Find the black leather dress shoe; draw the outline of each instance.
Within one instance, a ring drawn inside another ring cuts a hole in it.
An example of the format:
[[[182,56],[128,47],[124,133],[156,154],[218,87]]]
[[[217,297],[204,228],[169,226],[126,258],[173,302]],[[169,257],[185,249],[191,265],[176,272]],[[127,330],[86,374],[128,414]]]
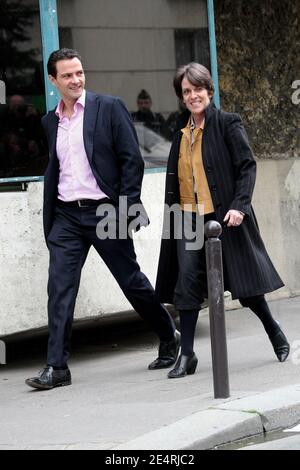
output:
[[[48,390],[53,388],[62,386],[71,385],[71,373],[69,369],[54,370],[52,366],[48,366],[39,372],[39,374],[37,377],[29,378],[24,382],[29,386],[38,389],[44,390]]]
[[[194,352],[192,356],[182,355],[180,355],[175,366],[173,370],[171,370],[168,374],[168,378],[180,378],[185,376],[194,374],[198,363],[198,360],[195,354]]]
[[[277,357],[280,362],[284,362],[287,358],[289,354],[290,350],[290,346],[286,337],[282,331],[281,329],[275,336],[269,338],[272,344],[275,353]]]
[[[148,367],[148,369],[153,370],[158,369],[167,368],[171,366],[175,363],[178,356],[180,345],[180,340],[181,336],[179,331],[175,330],[174,336],[172,340],[168,342],[161,341],[159,347],[159,353],[158,358],[153,361]]]

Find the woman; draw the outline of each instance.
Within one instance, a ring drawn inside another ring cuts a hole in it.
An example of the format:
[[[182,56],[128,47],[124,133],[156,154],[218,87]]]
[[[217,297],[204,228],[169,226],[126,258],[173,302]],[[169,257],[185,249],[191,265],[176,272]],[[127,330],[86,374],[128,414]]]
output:
[[[174,90],[186,107],[180,131],[174,137],[167,168],[165,202],[169,207],[179,202],[185,226],[191,218],[192,230],[195,230],[198,216],[204,216],[204,222],[213,219],[223,224],[222,243],[225,287],[231,292],[233,299],[239,299],[242,306],[250,308],[260,319],[272,344],[279,361],[285,361],[289,353],[289,344],[278,323],[273,318],[263,294],[281,288],[283,284],[267,253],[260,235],[251,202],[256,176],[256,164],[240,117],[236,114],[223,112],[215,108],[211,101],[215,90],[209,71],[202,65],[193,62],[179,68],[174,78]],[[181,353],[175,366],[168,374],[168,378],[178,378],[195,372],[198,360],[193,350],[194,337],[198,314],[204,299],[207,295],[205,254],[204,249],[187,249],[186,229],[178,240],[176,225],[164,229],[157,278],[156,291],[160,301],[174,304],[179,313],[181,329]]]

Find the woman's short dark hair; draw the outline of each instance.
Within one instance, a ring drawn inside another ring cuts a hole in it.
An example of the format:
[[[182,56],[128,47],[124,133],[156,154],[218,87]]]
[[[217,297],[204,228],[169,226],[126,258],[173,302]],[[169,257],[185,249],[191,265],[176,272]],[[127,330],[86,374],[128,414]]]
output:
[[[201,64],[194,62],[189,63],[189,64],[179,67],[175,75],[173,82],[174,89],[177,96],[182,100],[182,81],[185,77],[191,83],[196,86],[206,89],[213,95],[214,91],[214,86],[209,70]]]
[[[48,59],[47,68],[48,74],[56,78],[57,74],[56,64],[58,61],[65,60],[70,60],[74,58],[78,58],[81,62],[82,60],[79,54],[76,50],[67,48],[63,48],[52,52]]]

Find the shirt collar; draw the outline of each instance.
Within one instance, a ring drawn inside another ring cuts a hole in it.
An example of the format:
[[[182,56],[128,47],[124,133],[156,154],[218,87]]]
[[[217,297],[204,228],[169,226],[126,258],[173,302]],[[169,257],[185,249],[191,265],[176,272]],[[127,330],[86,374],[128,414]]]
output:
[[[192,131],[196,129],[196,126],[195,121],[192,115],[191,115],[189,120],[188,125]],[[202,130],[204,129],[205,122],[205,119],[204,119],[201,126],[198,128]]]
[[[64,105],[62,98],[59,102],[55,111],[55,114],[60,118],[58,119],[63,119],[64,117],[63,111]],[[79,99],[78,99],[74,105],[74,109],[75,111],[78,105],[78,104],[82,106],[84,110],[85,106],[86,91],[84,89],[82,93],[82,94]]]
[[[189,119],[185,127],[182,129],[181,130],[187,129],[189,131],[194,131],[196,129],[196,125],[194,119],[192,115],[190,115]],[[203,130],[205,125],[205,119],[204,119],[202,124],[200,128],[197,128]]]
[[[199,130],[203,131],[205,123],[205,120],[203,121],[202,126],[196,129],[196,128],[196,125],[194,119],[192,115],[191,114],[187,124],[185,128],[181,129],[181,132],[186,135],[187,138],[189,139],[191,147],[192,147],[195,142],[195,138],[199,135]],[[195,129],[197,131],[195,136],[194,131]]]

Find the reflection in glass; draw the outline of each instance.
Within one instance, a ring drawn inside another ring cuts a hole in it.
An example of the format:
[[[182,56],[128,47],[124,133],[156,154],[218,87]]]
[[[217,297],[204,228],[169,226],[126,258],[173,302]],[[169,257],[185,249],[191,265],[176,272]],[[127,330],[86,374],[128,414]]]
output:
[[[165,166],[168,158],[170,143],[179,127],[178,118],[181,112],[180,105],[173,90],[172,82],[177,67],[196,60],[209,68],[209,50],[207,12],[207,0],[116,0],[109,2],[102,0],[66,0],[58,2],[58,21],[60,32],[60,46],[78,48],[83,60],[88,88],[93,92],[119,96],[123,99],[132,115],[140,140],[140,148],[145,160],[145,167]]]
[[[150,168],[157,167],[166,166],[168,159],[171,144],[168,140],[152,130],[142,123],[135,122],[135,127],[137,134],[141,153],[144,159],[146,168]]]
[[[42,175],[47,163],[47,148],[41,125],[41,118],[45,111],[44,82],[42,66],[40,28],[38,0],[25,0],[21,2],[6,0],[0,0],[0,178],[4,178]]]
[[[152,99],[149,93],[143,88],[139,94],[138,93],[137,100],[137,106],[138,110],[132,113],[133,122],[137,122],[141,123],[148,128],[161,135],[164,135],[165,131],[165,120],[161,113],[155,112],[152,109]]]

